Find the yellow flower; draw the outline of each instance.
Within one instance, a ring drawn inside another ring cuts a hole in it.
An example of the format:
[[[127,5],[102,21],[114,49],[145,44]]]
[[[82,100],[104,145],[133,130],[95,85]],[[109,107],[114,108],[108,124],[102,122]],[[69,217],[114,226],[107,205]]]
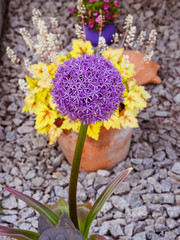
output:
[[[35,112],[36,116],[37,114],[36,119],[35,128],[37,129],[41,129],[47,126],[51,126],[53,124],[57,117],[58,117],[56,112],[52,110],[49,109],[45,104],[41,104],[40,106],[39,104]]]
[[[37,63],[39,64],[34,64],[29,67],[28,66],[28,71],[31,73],[33,78],[39,78],[37,79],[45,78],[48,74],[49,76],[48,68],[47,64],[40,62]]]
[[[139,94],[139,96],[143,98],[144,99],[149,99],[151,97],[149,93],[146,91],[144,86],[140,86],[136,85],[135,87],[134,85],[134,91]]]
[[[120,73],[122,74],[124,78],[130,78],[134,76],[135,75],[134,64],[129,62],[127,58],[124,56],[123,55],[123,59],[122,57],[120,64],[119,62],[119,68],[118,68]]]
[[[29,77],[29,76],[26,75],[25,78],[29,86],[29,91],[30,91],[34,90],[37,86],[38,79],[34,79]]]
[[[102,124],[102,122],[97,122],[94,124],[89,124],[88,126],[87,135],[92,138],[96,140],[98,140],[99,134]]]
[[[135,128],[139,126],[138,123],[138,121],[136,117],[136,113],[135,115],[134,112],[129,110],[125,110],[121,112],[120,119],[120,123],[121,127],[125,128],[129,127],[130,128]]]
[[[145,100],[139,96],[140,95],[133,91],[130,92],[125,92],[124,95],[124,102],[123,102],[126,107],[126,108],[134,110],[132,109],[141,109],[145,108],[147,104]]]
[[[54,124],[52,125],[50,126],[52,127],[50,127],[48,132],[49,142],[50,145],[56,142],[59,137],[61,134],[63,130],[60,128],[59,128]]]
[[[117,64],[119,60],[120,56],[121,57],[124,50],[123,48],[119,49],[116,49],[110,48],[108,49],[103,51],[102,56],[106,57],[105,58],[113,63],[116,63]]]
[[[112,117],[108,119],[108,121],[105,120],[103,124],[104,127],[108,130],[111,128],[115,128],[119,129],[121,128],[120,125],[120,121],[119,110],[118,110],[111,116]]]
[[[32,92],[30,92],[25,98],[24,100],[25,104],[25,105],[22,110],[22,112],[25,112],[34,113],[37,107],[38,103],[39,102],[36,102],[35,98],[35,94]]]
[[[67,117],[65,117],[65,119],[62,124],[61,129],[65,129],[70,130],[71,128],[74,132],[78,132],[80,128],[81,123],[79,121],[77,122],[71,120]]]
[[[49,78],[48,76],[44,78],[43,78],[38,81],[37,86],[41,88],[47,88],[51,89],[52,87],[52,82],[51,84],[52,80],[49,75]]]
[[[44,134],[48,134],[49,128],[50,130],[50,125],[47,125],[45,126],[41,128],[42,127],[37,128],[37,133]]]
[[[85,41],[81,40],[73,40],[73,47],[72,45],[73,50],[70,52],[71,56],[72,57],[77,58],[75,57],[81,56],[87,54],[92,55],[94,52],[92,48],[92,46],[90,42],[90,41],[83,42]]]

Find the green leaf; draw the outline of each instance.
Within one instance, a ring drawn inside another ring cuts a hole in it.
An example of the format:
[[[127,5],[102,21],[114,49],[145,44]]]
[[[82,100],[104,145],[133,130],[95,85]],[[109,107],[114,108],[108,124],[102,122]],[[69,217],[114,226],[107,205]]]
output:
[[[59,217],[60,217],[63,212],[67,213],[68,217],[69,215],[69,207],[66,201],[62,198],[60,198],[56,203],[52,205],[48,204],[44,204],[49,208]]]
[[[31,231],[16,229],[3,226],[0,226],[0,235],[2,236],[6,236],[15,238],[21,240],[38,240],[39,238],[39,237],[38,233]]]
[[[87,240],[108,240],[106,238],[100,235],[96,234],[94,235],[93,235]]]
[[[84,233],[83,234],[85,239],[89,238],[88,237],[89,229],[92,223],[96,216],[103,206],[106,201],[112,194],[116,188],[119,184],[120,183],[125,179],[130,172],[131,172],[132,168],[128,168],[122,172],[112,180],[104,190],[97,200],[96,201],[90,211],[87,217],[84,229]]]
[[[40,213],[41,214],[43,214],[52,224],[57,225],[58,223],[59,218],[58,217],[52,210],[41,203],[34,199],[29,196],[17,191],[10,188],[4,187],[6,186],[0,186],[2,187],[6,190],[20,199],[25,202],[30,206]]]

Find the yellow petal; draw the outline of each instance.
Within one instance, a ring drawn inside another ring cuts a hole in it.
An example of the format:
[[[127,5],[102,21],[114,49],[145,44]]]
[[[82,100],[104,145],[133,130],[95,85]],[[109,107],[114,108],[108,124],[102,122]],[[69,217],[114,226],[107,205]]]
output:
[[[118,129],[122,128],[120,126],[120,117],[118,111],[117,111],[111,116],[112,117],[108,119],[108,121],[105,120],[103,124],[103,125],[108,131],[112,126],[112,128],[116,128]]]
[[[63,130],[60,128],[58,128],[54,123],[49,129],[48,133],[49,139],[49,143],[50,145],[56,142],[59,137],[61,134]]]
[[[40,129],[48,125],[50,125],[51,126],[54,122],[57,117],[57,113],[54,111],[49,109],[45,104],[42,104],[38,106],[35,112],[37,116],[36,115],[36,120],[35,127],[36,129]]]
[[[87,132],[87,135],[92,138],[96,140],[98,140],[99,134],[102,124],[102,122],[98,122],[94,124],[89,124]]]

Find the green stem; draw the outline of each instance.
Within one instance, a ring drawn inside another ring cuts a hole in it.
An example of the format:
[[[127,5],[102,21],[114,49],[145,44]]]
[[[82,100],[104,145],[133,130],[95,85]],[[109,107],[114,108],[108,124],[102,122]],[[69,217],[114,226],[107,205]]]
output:
[[[76,228],[79,229],[78,223],[77,212],[76,196],[78,177],[79,171],[82,153],[86,136],[88,125],[84,125],[82,122],[80,129],[77,141],[75,150],[74,155],[71,172],[69,190],[69,205],[70,217]]]

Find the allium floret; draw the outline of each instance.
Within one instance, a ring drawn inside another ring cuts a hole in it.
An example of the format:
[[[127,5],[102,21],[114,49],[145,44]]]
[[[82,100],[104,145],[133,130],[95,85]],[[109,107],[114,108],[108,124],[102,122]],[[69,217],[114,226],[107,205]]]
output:
[[[63,117],[66,115],[73,121],[79,120],[86,124],[94,123],[100,121],[108,120],[118,107],[120,103],[123,99],[122,95],[124,90],[124,86],[120,75],[118,69],[114,68],[112,64],[107,60],[103,57],[98,55],[87,55],[76,58],[68,60],[58,67],[55,77],[52,82],[54,86],[51,92],[58,109]]]

